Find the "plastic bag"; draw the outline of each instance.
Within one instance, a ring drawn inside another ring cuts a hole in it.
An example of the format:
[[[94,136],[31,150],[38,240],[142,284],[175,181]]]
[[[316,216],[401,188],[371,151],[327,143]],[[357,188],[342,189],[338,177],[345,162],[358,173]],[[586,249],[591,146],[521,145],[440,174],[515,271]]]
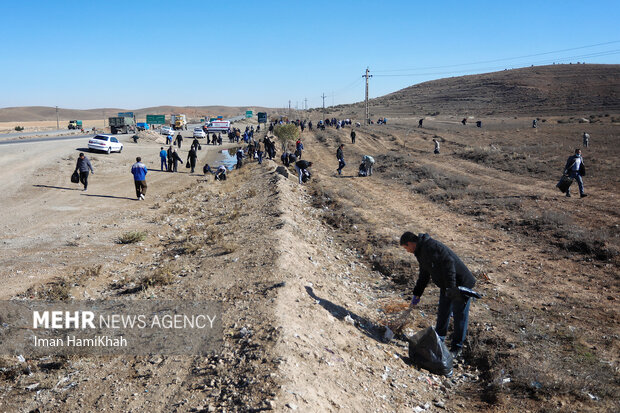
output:
[[[80,177],[78,172],[76,171],[75,170],[71,176],[71,182],[74,183],[79,183]]]
[[[453,374],[453,359],[448,349],[440,339],[433,327],[429,327],[417,333],[409,339],[409,358],[414,365],[425,369],[434,374],[443,375],[449,377]]]

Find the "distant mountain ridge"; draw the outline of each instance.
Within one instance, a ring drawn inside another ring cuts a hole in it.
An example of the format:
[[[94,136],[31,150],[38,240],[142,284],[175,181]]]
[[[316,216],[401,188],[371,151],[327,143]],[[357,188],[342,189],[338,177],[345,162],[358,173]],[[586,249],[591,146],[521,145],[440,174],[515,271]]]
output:
[[[163,114],[168,115],[174,113],[183,113],[192,118],[201,117],[205,115],[212,116],[216,115],[229,116],[236,116],[245,113],[246,109],[257,111],[269,110],[264,108],[255,106],[239,107],[217,106],[159,106],[137,109],[109,108],[101,108],[85,110],[58,108],[58,119],[65,120],[77,119],[82,120],[90,120],[107,118],[115,115],[120,112],[134,112],[137,118],[144,118],[148,114]],[[56,120],[56,111],[55,107],[38,106],[29,106],[25,107],[14,107],[0,108],[0,122],[35,121],[47,121]]]

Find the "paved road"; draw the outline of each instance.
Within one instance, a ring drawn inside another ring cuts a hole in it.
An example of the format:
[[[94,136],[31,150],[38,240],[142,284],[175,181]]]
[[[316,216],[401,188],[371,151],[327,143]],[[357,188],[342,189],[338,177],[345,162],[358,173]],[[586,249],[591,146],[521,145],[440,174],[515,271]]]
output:
[[[96,135],[92,134],[87,134],[64,136],[57,136],[68,133],[70,132],[64,128],[60,130],[44,131],[37,132],[17,133],[4,134],[0,135],[0,145],[20,143],[31,143],[47,141],[58,141],[76,139],[89,138]],[[245,115],[241,115],[233,117],[224,120],[232,122],[244,119]],[[194,127],[202,126],[200,124],[188,124],[187,127],[188,131],[192,132]],[[23,139],[23,137],[35,136],[39,136],[42,135],[53,135],[51,136],[47,136],[43,138]],[[19,138],[22,137],[22,139],[6,139],[9,138]],[[112,135],[117,137],[120,135]]]
[[[32,132],[19,132],[3,134],[0,134],[0,139],[5,138],[16,138],[32,136],[49,135],[61,135],[71,133],[71,131],[67,129],[58,129],[56,130],[52,130]]]
[[[52,141],[56,141],[73,140],[89,138],[95,136],[94,134],[89,134],[87,135],[83,135],[61,136],[62,137],[54,136],[41,138],[27,139],[21,139],[0,141],[0,145],[14,144],[25,143],[31,143]]]

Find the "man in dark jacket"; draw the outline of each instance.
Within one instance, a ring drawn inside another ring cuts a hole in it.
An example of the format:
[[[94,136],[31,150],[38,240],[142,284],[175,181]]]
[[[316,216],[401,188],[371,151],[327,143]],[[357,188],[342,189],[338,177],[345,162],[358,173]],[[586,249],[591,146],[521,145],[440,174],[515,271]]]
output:
[[[191,172],[189,173],[194,173],[197,161],[197,155],[196,151],[193,146],[192,146],[188,154],[187,162],[188,162],[191,168]]]
[[[355,145],[356,135],[355,131],[352,130],[350,135],[351,139],[351,143]]]
[[[303,176],[309,177],[310,175],[308,168],[312,166],[314,164],[313,163],[305,160],[302,160],[295,162],[295,168],[299,178],[299,183],[302,184],[304,180],[303,181]]]
[[[179,149],[181,149],[183,138],[180,132],[179,132],[175,140],[175,142]]]
[[[341,144],[337,150],[336,156],[338,161],[339,161],[338,170],[337,168],[338,175],[342,175],[341,174],[342,169],[347,165],[345,164],[343,152],[344,144]]]
[[[177,172],[178,168],[178,163],[180,162],[182,163],[183,161],[181,157],[179,155],[176,149],[173,148],[171,152],[172,162],[172,169],[171,167],[172,172]]]
[[[77,162],[75,170],[79,172],[80,180],[84,187],[83,191],[87,191],[89,171],[95,174],[89,159],[83,154],[85,153],[80,153]]]
[[[442,340],[446,337],[449,324],[450,315],[453,314],[454,328],[450,350],[454,358],[460,356],[467,330],[468,316],[471,299],[462,295],[458,287],[463,286],[471,289],[475,284],[475,279],[469,270],[456,254],[442,243],[433,239],[427,234],[416,235],[410,232],[405,232],[400,238],[400,245],[408,252],[414,254],[419,263],[419,276],[413,291],[413,297],[410,308],[417,305],[430,279],[440,288],[440,293],[436,325],[435,330]]]
[[[564,169],[564,173],[577,181],[581,198],[588,196],[584,191],[584,187],[582,177],[585,173],[585,167],[581,153],[581,149],[576,149],[574,155],[569,157],[567,161]],[[566,197],[570,197],[570,186],[566,192]]]

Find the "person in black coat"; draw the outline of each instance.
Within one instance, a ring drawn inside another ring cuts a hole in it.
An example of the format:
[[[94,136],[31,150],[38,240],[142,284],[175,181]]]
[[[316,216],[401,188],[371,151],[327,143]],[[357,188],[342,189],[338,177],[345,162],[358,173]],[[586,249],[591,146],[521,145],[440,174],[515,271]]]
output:
[[[419,264],[419,276],[413,291],[413,296],[410,308],[418,304],[423,293],[430,279],[440,288],[440,293],[436,325],[435,330],[443,341],[447,333],[450,315],[453,314],[454,328],[450,350],[454,358],[460,355],[467,332],[468,316],[471,298],[463,296],[458,287],[462,286],[470,289],[474,287],[476,280],[469,270],[456,254],[445,245],[426,234],[416,235],[410,232],[405,232],[400,238],[400,245],[408,252],[414,254]]]
[[[173,149],[172,152],[173,168],[173,172],[177,172],[179,162],[183,162],[176,149]]]
[[[337,159],[339,162],[338,168],[337,169],[338,175],[342,175],[341,174],[342,169],[347,165],[345,164],[343,152],[344,144],[341,144],[337,150],[336,155]]]
[[[301,185],[304,181],[303,176],[309,177],[310,175],[309,170],[307,169],[313,165],[313,163],[305,160],[302,160],[295,162],[295,168],[299,178],[299,182]]]
[[[193,146],[192,146],[188,154],[187,162],[189,163],[191,168],[191,172],[189,173],[194,173],[197,161],[197,155],[196,151]]]

